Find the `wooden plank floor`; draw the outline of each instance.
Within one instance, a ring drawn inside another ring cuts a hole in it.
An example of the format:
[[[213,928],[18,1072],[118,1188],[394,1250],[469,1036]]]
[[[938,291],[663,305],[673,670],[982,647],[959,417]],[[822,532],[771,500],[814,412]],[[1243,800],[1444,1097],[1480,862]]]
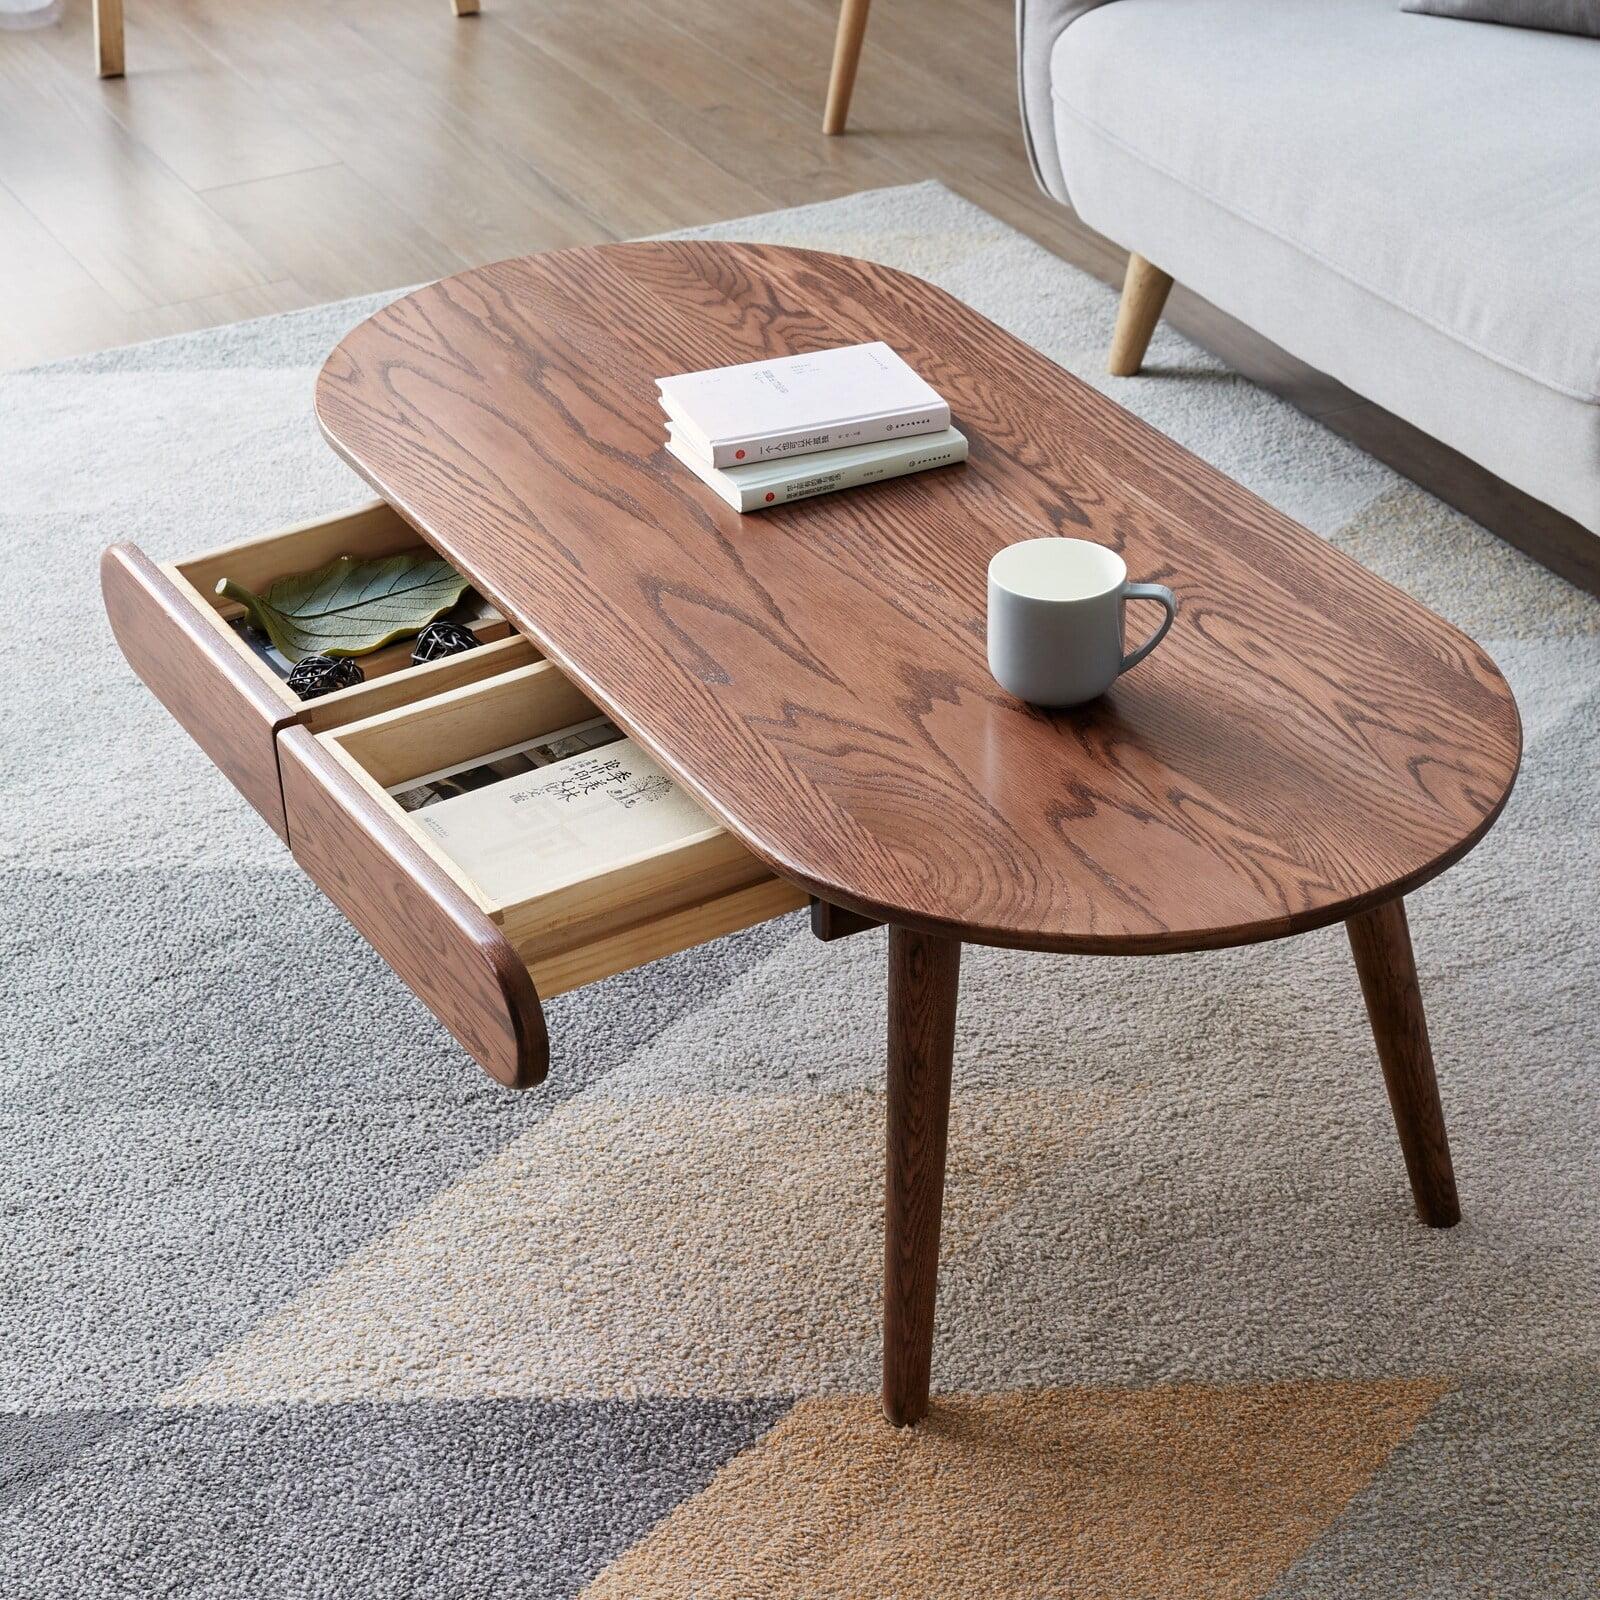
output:
[[[94,76],[88,0],[71,0],[64,24],[31,33],[0,33],[0,369],[417,282],[510,254],[649,233],[934,177],[1083,268],[1119,283],[1125,255],[1036,190],[1022,146],[1015,81],[1012,0],[875,0],[847,137],[829,140],[819,132],[838,0],[485,0],[481,15],[457,20],[447,0],[128,0],[128,77],[103,83]],[[1600,540],[1255,334],[1178,286],[1166,316],[1229,363],[1590,590],[1600,594]]]
[[[488,0],[481,15],[457,20],[445,0],[128,0],[128,77],[103,83],[94,76],[88,0],[71,0],[64,25],[0,38],[0,369],[417,281],[515,253],[641,234],[934,177],[1058,248],[1069,220],[1035,189],[1023,152],[1015,97],[1011,0],[877,0],[849,138],[826,140],[819,125],[837,10],[830,0]]]

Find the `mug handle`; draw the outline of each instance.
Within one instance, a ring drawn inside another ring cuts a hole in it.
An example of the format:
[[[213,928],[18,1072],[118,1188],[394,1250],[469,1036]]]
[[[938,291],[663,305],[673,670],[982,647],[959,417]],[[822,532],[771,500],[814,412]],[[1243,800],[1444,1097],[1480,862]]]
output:
[[[1177,606],[1174,592],[1165,585],[1153,583],[1127,583],[1123,590],[1123,599],[1150,599],[1158,601],[1165,609],[1165,617],[1151,637],[1141,646],[1124,657],[1118,670],[1119,676],[1149,655],[1163,639],[1175,620]]]

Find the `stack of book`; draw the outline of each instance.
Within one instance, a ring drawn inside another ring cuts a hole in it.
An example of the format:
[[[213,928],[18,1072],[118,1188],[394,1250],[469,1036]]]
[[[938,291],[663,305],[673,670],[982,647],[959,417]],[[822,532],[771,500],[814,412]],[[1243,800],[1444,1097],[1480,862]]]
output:
[[[949,404],[885,343],[877,342],[666,377],[656,380],[668,422],[667,450],[724,500],[741,512],[765,509],[803,498],[965,461],[968,440],[952,425]]]

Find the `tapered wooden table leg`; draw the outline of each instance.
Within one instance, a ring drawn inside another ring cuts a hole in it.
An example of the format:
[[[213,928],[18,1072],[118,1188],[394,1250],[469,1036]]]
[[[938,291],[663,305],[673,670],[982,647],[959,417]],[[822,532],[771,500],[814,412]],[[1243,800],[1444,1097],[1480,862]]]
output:
[[[960,952],[960,941],[889,928],[888,1055],[884,1351],[882,1402],[885,1415],[896,1427],[915,1423],[926,1413],[928,1401]]]
[[[1459,1202],[1403,900],[1394,899],[1348,920],[1346,924],[1418,1213],[1430,1227],[1451,1227],[1460,1220]]]

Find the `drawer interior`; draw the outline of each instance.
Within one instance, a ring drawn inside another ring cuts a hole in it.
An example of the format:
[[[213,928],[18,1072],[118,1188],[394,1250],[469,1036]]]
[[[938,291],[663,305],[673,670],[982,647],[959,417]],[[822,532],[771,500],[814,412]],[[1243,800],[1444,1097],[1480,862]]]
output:
[[[364,560],[425,548],[421,539],[387,503],[374,502],[343,514],[221,547],[160,567],[182,596],[214,627],[216,634],[296,720],[316,730],[333,727],[466,682],[475,681],[538,658],[538,651],[502,618],[492,613],[472,626],[482,643],[479,649],[418,666],[411,663],[412,640],[402,640],[356,659],[366,681],[303,703],[243,632],[244,608],[216,594],[217,584],[225,578],[259,593],[284,576],[311,571],[342,555]]]
[[[571,853],[559,849],[518,858],[518,887],[512,894],[472,875],[429,830],[428,809],[406,810],[390,791],[602,716],[596,708],[553,664],[537,662],[321,733],[318,741],[380,811],[447,874],[470,900],[501,929],[545,997],[802,906],[807,897],[768,869],[713,819],[693,807],[704,826],[689,825],[666,843],[647,842],[652,818],[646,808],[607,807],[589,831],[605,833],[602,862],[574,865]],[[640,752],[617,763],[623,770],[648,764]],[[679,792],[671,801],[676,817],[688,799]]]

